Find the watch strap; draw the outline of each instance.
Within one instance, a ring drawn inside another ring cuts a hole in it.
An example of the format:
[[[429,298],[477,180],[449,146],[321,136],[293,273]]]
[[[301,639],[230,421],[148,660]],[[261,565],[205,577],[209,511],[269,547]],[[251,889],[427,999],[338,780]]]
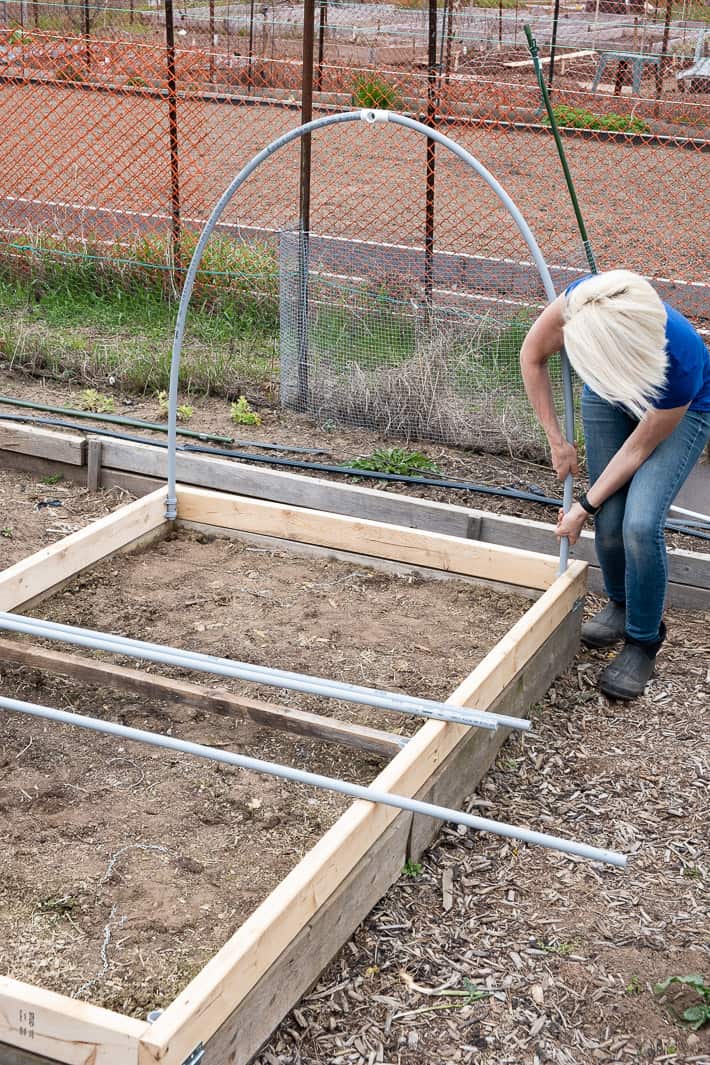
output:
[[[593,516],[597,514],[601,507],[602,506],[595,506],[588,500],[586,492],[579,497],[578,502],[587,513],[591,516]]]

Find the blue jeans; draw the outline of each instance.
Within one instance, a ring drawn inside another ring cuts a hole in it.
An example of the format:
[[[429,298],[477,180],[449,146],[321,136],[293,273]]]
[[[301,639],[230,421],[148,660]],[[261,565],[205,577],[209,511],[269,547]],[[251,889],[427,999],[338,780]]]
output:
[[[659,637],[667,586],[667,562],[664,534],[664,526],[670,505],[701,454],[710,435],[710,412],[688,411],[671,435],[660,443],[627,484],[605,502],[595,518],[595,543],[608,597],[620,604],[626,603],[626,633],[638,641],[656,641]],[[582,398],[582,410],[590,485],[595,481],[638,424],[637,420],[585,388]]]

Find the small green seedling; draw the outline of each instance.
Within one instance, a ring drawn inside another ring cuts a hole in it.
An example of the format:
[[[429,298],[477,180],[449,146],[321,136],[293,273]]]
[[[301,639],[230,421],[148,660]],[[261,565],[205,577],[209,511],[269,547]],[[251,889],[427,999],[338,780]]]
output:
[[[159,408],[159,413],[162,418],[167,418],[169,413],[169,400],[167,391],[163,390],[156,394]],[[194,413],[194,408],[188,404],[178,405],[176,410],[177,420],[185,422],[189,421]]]
[[[633,974],[625,988],[626,993],[630,995],[639,994],[644,990],[637,974]]]
[[[49,486],[53,486],[59,483],[63,480],[63,474],[54,474],[52,475],[48,475],[42,478],[40,482],[42,485]]]
[[[425,455],[418,451],[411,451],[404,448],[395,447],[375,450],[370,456],[361,456],[349,463],[351,468],[404,475],[415,475],[422,473],[438,475],[439,471],[435,464]]]
[[[405,864],[402,870],[402,874],[406,877],[411,879],[415,879],[422,874],[423,870],[422,864],[408,860]]]
[[[710,986],[706,984],[702,976],[693,974],[684,976],[672,976],[654,986],[654,992],[658,995],[664,995],[670,986],[675,984],[695,991],[700,996],[701,1002],[686,1008],[679,1019],[688,1024],[693,1030],[697,1030],[710,1022]],[[675,1011],[669,1007],[676,1017]]]
[[[0,531],[0,537],[7,539],[13,539],[13,529],[9,526],[4,526]]]
[[[115,409],[113,397],[103,394],[92,388],[89,388],[82,391],[79,398],[79,406],[81,410],[99,413],[113,413]]]
[[[237,401],[231,404],[231,419],[235,424],[242,425],[257,425],[261,424],[261,416],[255,411],[251,407],[245,396],[240,395]]]
[[[538,942],[538,948],[548,953],[555,954],[562,957],[566,957],[573,954],[575,948],[573,943],[566,942],[558,943],[550,943]]]
[[[463,987],[467,995],[467,1004],[472,1004],[476,1002],[489,997],[490,993],[488,990],[480,988],[469,979],[465,977],[462,982],[463,983]]]

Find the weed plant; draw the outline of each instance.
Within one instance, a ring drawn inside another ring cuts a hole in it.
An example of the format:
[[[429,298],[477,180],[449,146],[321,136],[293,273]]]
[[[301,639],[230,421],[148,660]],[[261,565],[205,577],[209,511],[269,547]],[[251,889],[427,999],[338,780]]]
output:
[[[156,395],[159,411],[159,417],[163,419],[167,419],[169,415],[169,395],[167,390],[161,390]],[[194,408],[188,404],[182,404],[177,406],[176,412],[177,420],[182,422],[186,422],[190,420],[194,413]]]
[[[231,418],[232,422],[238,425],[257,425],[261,424],[261,416],[255,411],[251,407],[247,399],[244,395],[240,395],[237,401],[232,403],[231,408]]]
[[[381,110],[402,110],[402,102],[396,88],[384,79],[375,74],[366,74],[357,78],[353,91],[353,105],[363,108],[371,108]]]
[[[631,115],[614,113],[602,114],[597,114],[583,108],[577,108],[564,105],[554,105],[553,111],[557,124],[564,127],[582,129],[642,134],[651,132],[649,124],[642,119]],[[549,125],[549,120],[546,115],[542,120],[544,125]]]
[[[79,397],[78,405],[80,410],[99,413],[113,413],[115,409],[114,401],[113,397],[103,394],[92,388],[89,388],[82,391]]]
[[[673,984],[683,989],[689,989],[697,994],[699,1001],[685,1008],[679,1019],[686,1023],[692,1030],[698,1030],[710,1022],[710,987],[702,976],[693,974],[681,976],[674,975],[659,983],[654,986],[654,992],[658,995],[665,995]],[[678,1016],[673,1009],[674,1015]]]
[[[399,447],[383,449],[377,449],[371,455],[359,457],[347,464],[350,468],[405,475],[412,475],[425,474],[433,476],[439,476],[440,472],[435,463],[422,452]]]

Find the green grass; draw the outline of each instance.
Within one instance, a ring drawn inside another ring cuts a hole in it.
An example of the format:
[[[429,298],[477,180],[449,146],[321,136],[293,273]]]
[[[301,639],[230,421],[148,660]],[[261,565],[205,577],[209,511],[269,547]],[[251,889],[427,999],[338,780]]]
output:
[[[605,114],[597,114],[583,108],[577,108],[564,105],[555,105],[552,110],[558,125],[569,128],[632,133],[642,134],[650,132],[651,127],[642,119],[626,114],[609,113]],[[544,125],[549,125],[549,119],[545,116],[542,121]]]
[[[405,316],[397,305],[378,300],[374,305],[353,309],[344,302],[329,306],[323,303],[318,307],[313,323],[309,331],[309,341],[313,352],[321,353],[326,359],[329,353],[338,351],[339,363],[344,367],[357,363],[370,369],[397,366],[412,356],[415,350],[415,325],[412,316]]]
[[[94,385],[109,381],[127,392],[157,392],[168,387],[172,338],[177,310],[177,294],[172,287],[173,274],[165,268],[166,248],[144,241],[113,262],[97,255],[76,255],[55,247],[45,247],[36,252],[4,246],[0,262],[0,358],[10,366]],[[276,258],[269,248],[244,246],[218,239],[205,257],[205,271],[199,274],[188,319],[181,369],[181,387],[185,390],[231,396],[248,384],[268,388],[273,382],[278,354],[278,282]]]

